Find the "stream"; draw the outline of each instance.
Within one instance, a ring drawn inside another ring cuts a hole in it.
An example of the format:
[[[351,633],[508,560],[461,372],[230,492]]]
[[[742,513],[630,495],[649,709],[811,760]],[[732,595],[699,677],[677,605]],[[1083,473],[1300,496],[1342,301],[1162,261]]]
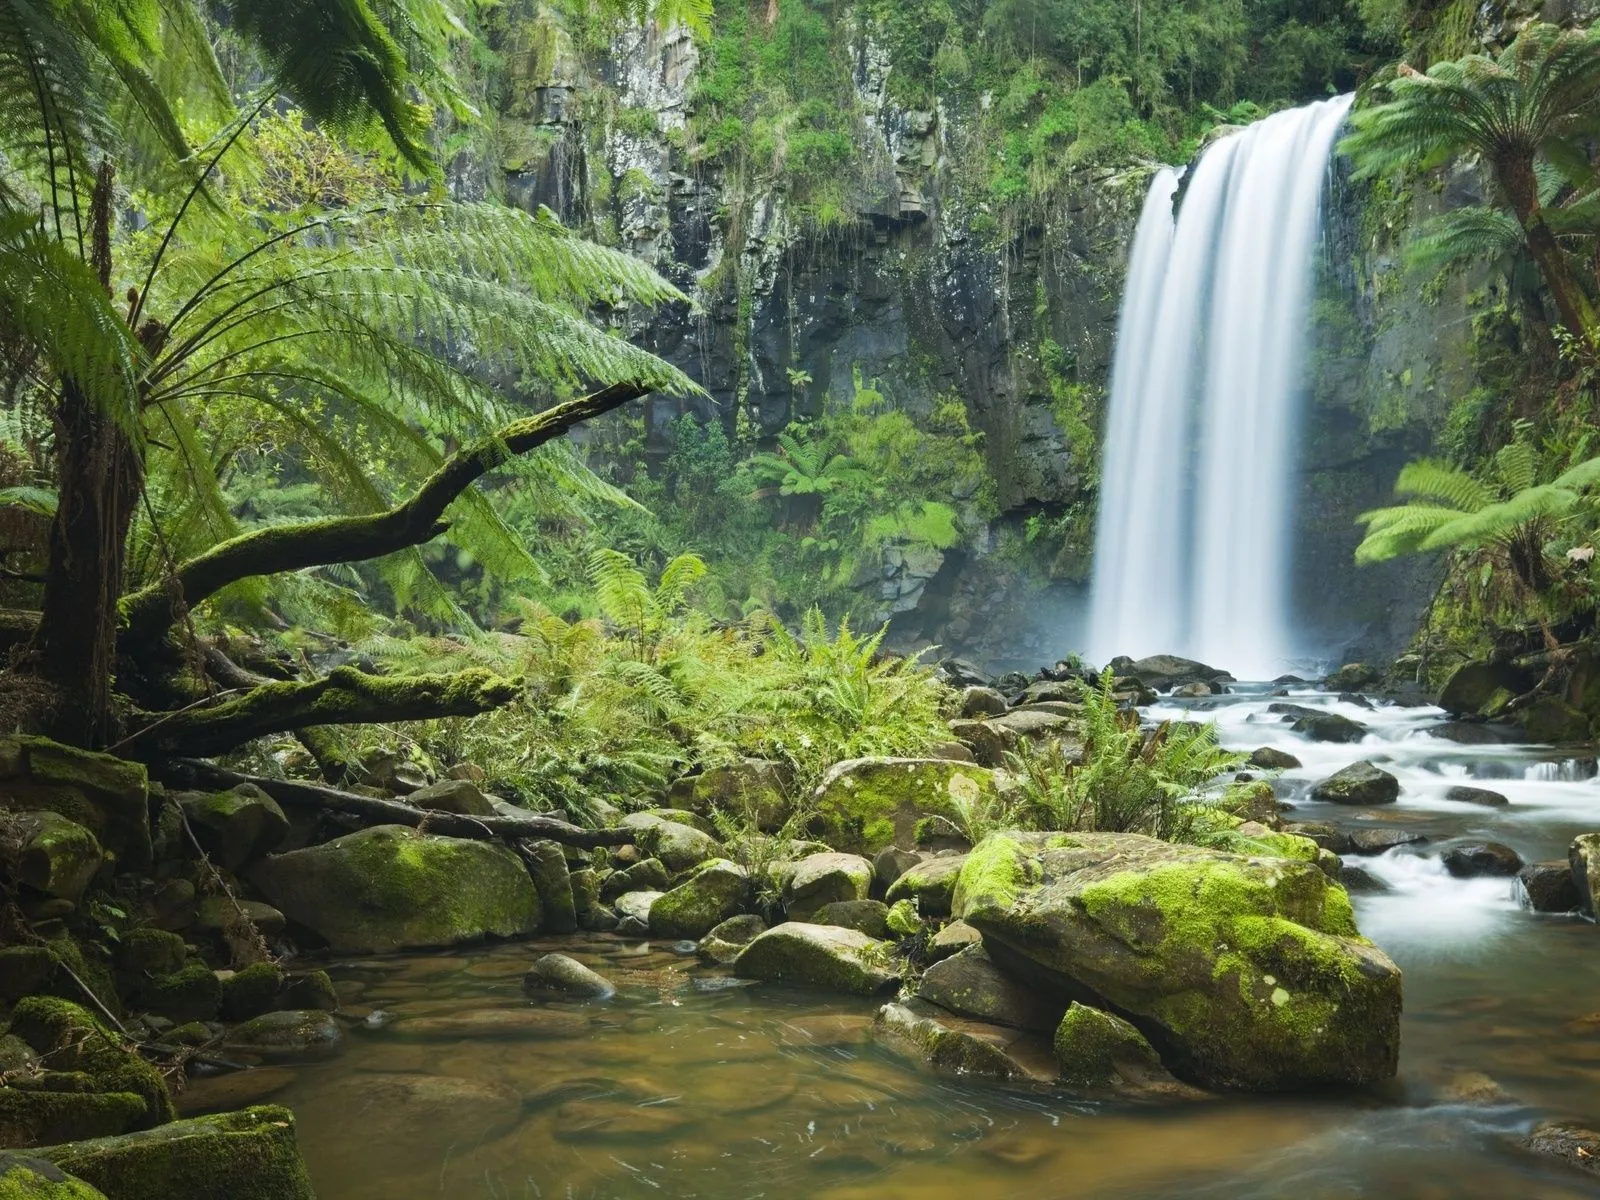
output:
[[[1546,1115],[1600,1122],[1600,1014],[1600,950],[1600,932],[1587,922],[1519,910],[1508,879],[1454,879],[1440,866],[1439,845],[1457,836],[1485,837],[1511,845],[1527,860],[1562,858],[1573,834],[1600,829],[1600,786],[1593,759],[1531,746],[1458,744],[1429,733],[1446,718],[1436,708],[1362,707],[1307,688],[1285,698],[1359,719],[1371,729],[1360,746],[1311,744],[1267,711],[1268,687],[1239,684],[1233,694],[1194,702],[1162,701],[1148,717],[1214,719],[1228,747],[1279,746],[1305,764],[1278,777],[1293,819],[1412,829],[1430,841],[1355,860],[1390,890],[1353,896],[1361,926],[1406,972],[1400,1079],[1382,1093],[1331,1097],[1242,1097],[1161,1109],[1108,1108],[1049,1094],[939,1079],[869,1044],[868,1029],[878,1002],[739,984],[678,947],[601,935],[328,964],[350,1012],[371,1017],[336,1062],[197,1081],[183,1100],[195,1112],[265,1097],[296,1110],[301,1145],[322,1200],[640,1197],[986,1200],[999,1197],[1436,1198],[1600,1196],[1600,1183],[1517,1149],[1515,1140]],[[536,956],[557,948],[594,966],[618,985],[617,997],[600,1005],[532,1005],[521,997],[520,977]],[[1309,784],[1364,756],[1398,776],[1400,802],[1369,811],[1306,801]],[[1501,792],[1511,805],[1489,809],[1445,799],[1447,789],[1464,782]]]

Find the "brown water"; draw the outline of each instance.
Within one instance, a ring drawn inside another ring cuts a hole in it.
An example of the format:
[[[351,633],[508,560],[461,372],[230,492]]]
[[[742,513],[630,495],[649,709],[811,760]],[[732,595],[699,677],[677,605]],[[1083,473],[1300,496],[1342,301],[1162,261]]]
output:
[[[1407,974],[1401,1078],[1383,1094],[1326,1098],[1232,1098],[1169,1109],[1100,1108],[1062,1096],[938,1078],[871,1045],[867,1033],[875,1003],[767,987],[745,987],[667,945],[602,936],[330,965],[353,1011],[387,1013],[388,1025],[354,1030],[347,1054],[331,1063],[251,1074],[298,1114],[300,1140],[321,1200],[434,1200],[438,1198],[651,1197],[987,1200],[1000,1197],[1473,1198],[1600,1196],[1600,1183],[1518,1151],[1515,1139],[1546,1114],[1600,1123],[1600,1024],[1572,1023],[1600,1008],[1600,931],[1590,924],[1518,912],[1503,881],[1452,881],[1428,853],[1396,852],[1368,864],[1396,890],[1357,902],[1363,928],[1395,957]],[[1284,779],[1287,792],[1325,771],[1323,758],[1385,757],[1407,787],[1400,805],[1375,817],[1441,837],[1489,833],[1533,858],[1559,856],[1573,831],[1600,828],[1600,787],[1585,764],[1564,764],[1531,750],[1457,748],[1422,733],[1431,716],[1414,710],[1378,722],[1369,746],[1310,748],[1261,719],[1260,704],[1248,700],[1220,714],[1227,740],[1244,746],[1270,742],[1305,753],[1307,768]],[[592,965],[619,985],[614,1000],[590,1005],[533,1005],[520,995],[520,976],[534,957],[556,947]],[[1472,810],[1436,798],[1451,781],[1487,774],[1514,801],[1510,810]],[[237,1102],[252,1076],[197,1083],[189,1106]],[[1308,804],[1299,816],[1356,823],[1373,818]]]

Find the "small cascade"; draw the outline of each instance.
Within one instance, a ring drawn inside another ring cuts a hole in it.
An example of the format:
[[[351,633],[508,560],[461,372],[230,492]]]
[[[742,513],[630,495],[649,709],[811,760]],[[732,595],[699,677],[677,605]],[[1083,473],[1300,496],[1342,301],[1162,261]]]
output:
[[[1243,678],[1269,678],[1285,670],[1296,649],[1288,609],[1295,433],[1302,394],[1310,299],[1326,166],[1351,99],[1347,95],[1277,114],[1213,144],[1198,161],[1174,222],[1172,203],[1180,178],[1165,168],[1153,178],[1137,230],[1118,329],[1097,528],[1090,620],[1090,658],[1103,662],[1115,654],[1179,653],[1225,667]]]

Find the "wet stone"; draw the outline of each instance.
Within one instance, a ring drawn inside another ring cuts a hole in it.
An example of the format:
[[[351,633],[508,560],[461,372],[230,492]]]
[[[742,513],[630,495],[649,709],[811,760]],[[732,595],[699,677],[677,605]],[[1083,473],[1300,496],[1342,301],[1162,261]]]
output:
[[[1445,798],[1452,801],[1486,807],[1504,807],[1509,805],[1510,801],[1505,795],[1492,790],[1462,785],[1450,787],[1445,794]]]
[[[1517,874],[1524,864],[1519,854],[1509,846],[1494,841],[1472,841],[1451,846],[1442,854],[1442,861],[1451,875],[1462,878],[1486,876],[1512,876]]]
[[[482,1009],[443,1015],[414,1017],[396,1022],[390,1027],[393,1033],[405,1038],[432,1041],[490,1039],[536,1040],[578,1037],[589,1030],[589,1018],[582,1013],[530,1008],[517,1009]]]
[[[1341,853],[1361,855],[1378,855],[1398,846],[1422,844],[1430,840],[1425,836],[1410,830],[1388,828],[1352,830],[1348,835],[1348,847]]]
[[[1570,863],[1565,859],[1527,864],[1518,872],[1516,886],[1519,903],[1535,912],[1550,913],[1569,913],[1579,908],[1579,894],[1573,877]]]
[[[576,960],[564,954],[554,953],[545,956],[536,961],[523,977],[523,991],[531,996],[552,995],[583,999],[606,999],[615,994],[615,987],[609,980]]]

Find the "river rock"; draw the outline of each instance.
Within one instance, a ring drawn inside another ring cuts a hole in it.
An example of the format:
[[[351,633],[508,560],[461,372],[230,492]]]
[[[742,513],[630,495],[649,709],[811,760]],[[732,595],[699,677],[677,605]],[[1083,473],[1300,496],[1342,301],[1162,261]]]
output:
[[[768,928],[761,916],[753,914],[743,914],[724,921],[701,938],[698,947],[700,955],[714,963],[725,965],[732,962],[749,942]]]
[[[1579,911],[1594,920],[1596,913],[1596,897],[1600,895],[1600,832],[1578,835],[1569,846],[1569,858],[1570,872],[1577,892]]]
[[[1534,1128],[1524,1139],[1523,1145],[1532,1152],[1559,1159],[1575,1169],[1591,1175],[1600,1175],[1600,1133],[1571,1122],[1545,1121]]]
[[[1493,715],[1510,699],[1531,690],[1537,680],[1529,670],[1514,664],[1480,661],[1465,664],[1455,670],[1445,684],[1438,698],[1438,705],[1454,716]]]
[[[270,1011],[276,1006],[278,995],[283,986],[284,976],[282,969],[272,962],[258,962],[231,974],[221,981],[221,1017],[228,1021],[245,1021]]]
[[[580,1012],[526,1006],[518,1008],[487,1008],[405,1018],[390,1027],[396,1036],[407,1039],[436,1042],[468,1040],[543,1040],[579,1037],[589,1030],[589,1018]]]
[[[727,859],[714,859],[700,865],[688,879],[666,892],[650,907],[648,918],[651,936],[676,939],[698,939],[722,922],[740,913],[750,901],[753,883],[745,868]]]
[[[100,869],[104,856],[101,846],[91,831],[78,823],[48,809],[18,813],[10,819],[7,835],[13,847],[16,879],[43,894],[76,903]]]
[[[1429,840],[1426,836],[1411,830],[1384,827],[1376,828],[1361,828],[1352,830],[1347,834],[1348,847],[1343,853],[1361,855],[1380,855],[1398,846],[1424,844]]]
[[[237,1111],[176,1121],[147,1131],[44,1148],[33,1152],[116,1200],[223,1200],[315,1200],[311,1183],[296,1143],[294,1114],[284,1107],[262,1105]]]
[[[674,784],[670,794],[674,804],[704,815],[718,810],[746,817],[757,828],[769,833],[777,831],[788,817],[791,807],[789,796],[794,774],[786,764],[766,759],[746,757],[733,762],[713,767],[698,775],[685,778]]]
[[[1392,1078],[1398,1060],[1401,973],[1383,953],[1359,935],[1347,894],[1315,865],[1284,859],[1249,858],[1127,834],[996,833],[975,847],[957,884],[954,913],[980,931],[992,961],[1014,978],[1064,999],[1095,997],[1124,1015],[1160,1045],[1177,1074],[1205,1086],[1259,1090],[1295,1089],[1322,1084],[1364,1084]]]
[[[673,875],[682,872],[720,855],[720,848],[714,838],[696,828],[677,819],[668,819],[654,813],[632,813],[622,819],[621,826],[633,830],[640,849],[650,856],[659,859]]]
[[[617,932],[625,936],[648,936],[650,929],[649,915],[654,903],[666,893],[654,891],[631,891],[618,898],[614,907],[618,918]]]
[[[829,852],[810,855],[793,864],[785,864],[780,873],[783,909],[790,920],[805,921],[822,906],[836,901],[867,899],[873,875],[872,863],[859,855]]]
[[[1227,672],[1198,662],[1173,655],[1153,655],[1133,661],[1117,660],[1111,664],[1117,677],[1131,677],[1158,691],[1166,691],[1181,685],[1196,682],[1212,683],[1233,682],[1233,677]]]
[[[255,868],[252,878],[275,907],[322,937],[337,952],[390,952],[401,949],[445,946],[478,940],[487,935],[509,937],[537,932],[541,914],[537,892],[521,860],[513,851],[494,843],[424,834],[403,826],[376,826],[316,846],[269,857]]]
[[[959,719],[948,722],[948,727],[952,736],[970,751],[973,761],[980,765],[993,768],[1003,766],[1009,747],[1008,739],[1002,731],[988,720]]]
[[[1382,894],[1391,890],[1388,884],[1366,867],[1345,863],[1340,866],[1339,882],[1351,894]]]
[[[1289,753],[1269,746],[1261,746],[1251,753],[1248,760],[1249,765],[1264,770],[1286,770],[1299,769],[1302,765],[1301,760]]]
[[[873,861],[873,871],[874,889],[881,894],[907,871],[922,861],[924,854],[911,850],[904,850],[892,845],[884,848],[875,855]]]
[[[900,977],[888,944],[849,929],[790,921],[763,932],[744,947],[734,962],[735,973],[741,977],[857,995],[872,995],[897,985]]]
[[[360,1114],[360,1134],[365,1153],[381,1157],[385,1164],[415,1173],[416,1178],[436,1179],[440,1167],[459,1146],[463,1130],[470,1130],[474,1142],[491,1143],[516,1127],[523,1119],[522,1097],[515,1088],[495,1082],[436,1074],[373,1071],[338,1075],[296,1106],[301,1119],[309,1124],[325,1122],[343,1129],[355,1114]],[[175,1194],[162,1200],[179,1200]],[[217,1195],[214,1200],[234,1200]]]
[[[545,839],[521,842],[522,857],[539,898],[541,913],[541,931],[550,934],[570,934],[578,929],[577,903],[565,851],[562,844]]]
[[[955,920],[949,922],[940,929],[930,941],[928,955],[931,961],[938,961],[951,956],[971,946],[981,945],[982,938],[978,931],[963,921]]]
[[[1463,878],[1483,876],[1514,876],[1522,869],[1523,861],[1515,850],[1501,843],[1490,841],[1468,841],[1449,846],[1442,855],[1442,862],[1451,875]]]
[[[1060,739],[1065,745],[1076,746],[1072,740],[1078,728],[1078,721],[1073,717],[1032,707],[1015,709],[999,717],[992,718],[986,723],[994,730],[998,732],[1008,747],[1017,747],[1024,743],[1040,743]],[[1080,747],[1073,750],[1074,757]]]
[[[84,1076],[66,1072],[47,1072],[22,1078],[18,1083],[0,1088],[0,1148],[37,1146],[124,1133],[145,1115],[145,1101],[132,1093],[105,1093],[86,1090]],[[0,1190],[0,1195],[10,1200],[10,1194]]]
[[[1329,691],[1340,692],[1358,692],[1375,686],[1383,681],[1383,671],[1363,663],[1356,662],[1343,665],[1324,678],[1322,686]]]
[[[993,794],[1002,782],[995,771],[979,766],[943,759],[866,758],[839,762],[828,770],[813,796],[821,837],[837,850],[871,855],[890,844],[909,850],[916,846],[919,824],[932,816],[958,821],[960,806],[980,803],[986,793]]]
[[[1535,743],[1557,745],[1587,742],[1590,736],[1590,722],[1586,714],[1558,696],[1543,696],[1517,713],[1516,721],[1526,739]]]
[[[880,1009],[873,1025],[873,1039],[890,1050],[924,1064],[939,1073],[1002,1080],[1047,1080],[1053,1073],[1040,1051],[1029,1055],[1028,1035],[1010,1029],[962,1019],[913,1000],[910,1004],[890,1003]]]
[[[142,1100],[142,1108],[129,1127],[138,1131],[172,1119],[175,1111],[163,1075],[139,1056],[124,1048],[123,1039],[113,1034],[95,1017],[73,1002],[35,994],[20,999],[11,1012],[10,1032],[46,1061],[53,1071],[86,1075],[94,1092],[131,1094]]]
[[[1072,1002],[1055,1029],[1052,1044],[1061,1083],[1075,1089],[1090,1092],[1111,1092],[1128,1099],[1196,1099],[1205,1094],[1174,1079],[1148,1041],[1129,1021],[1095,1008]]]
[[[534,996],[558,996],[582,999],[608,999],[615,994],[616,988],[608,979],[576,960],[564,954],[552,953],[539,958],[523,977],[522,985],[525,993]]]
[[[49,1160],[22,1154],[0,1153],[0,1195],[10,1200],[106,1200],[104,1194],[87,1183],[68,1174]]]
[[[890,936],[889,921],[890,907],[881,901],[867,899],[832,902],[821,907],[810,918],[813,924],[830,925],[856,930],[876,939],[886,939]]]
[[[1504,807],[1509,805],[1510,801],[1505,795],[1492,790],[1462,785],[1449,787],[1445,794],[1445,798],[1452,801],[1471,804],[1483,807]]]
[[[182,792],[175,797],[196,839],[217,864],[235,871],[281,844],[289,830],[288,820],[279,805],[256,784],[243,783],[220,793]]]
[[[1047,1033],[1055,1029],[1062,1015],[1062,1004],[1045,994],[1028,989],[1002,973],[989,958],[981,945],[975,945],[930,966],[919,981],[916,991],[918,997],[957,1015],[1006,1026]]]
[[[478,817],[498,815],[495,806],[471,780],[447,778],[414,791],[407,796],[407,802],[422,809]]]
[[[958,854],[944,854],[923,861],[902,874],[887,891],[886,900],[891,904],[903,899],[910,899],[916,902],[920,913],[925,916],[936,917],[949,915],[955,885],[967,856]]]
[[[1300,718],[1293,722],[1291,730],[1317,742],[1349,744],[1360,742],[1367,734],[1367,726],[1336,713],[1318,713],[1314,715]]]
[[[284,914],[269,904],[257,900],[241,899],[227,894],[212,894],[201,898],[194,908],[193,928],[201,932],[224,934],[238,932],[241,925],[248,924],[264,936],[274,937],[283,933],[288,925]]]
[[[1397,800],[1401,790],[1397,777],[1363,759],[1314,784],[1310,792],[1311,799],[1343,805],[1372,805],[1392,803]]]
[[[961,717],[969,719],[1000,715],[1008,711],[1009,706],[1004,696],[994,688],[983,686],[970,686],[963,690],[959,699],[959,712]]]
[[[1580,905],[1579,893],[1574,880],[1571,864],[1564,860],[1529,863],[1517,873],[1516,892],[1519,903],[1534,912],[1553,913],[1567,913],[1577,910]]]
[[[600,899],[609,902],[630,891],[665,891],[670,885],[670,873],[660,859],[649,858],[614,872],[605,879],[600,888]]]
[[[335,1058],[345,1050],[346,1037],[343,1028],[332,1014],[321,1010],[290,1010],[268,1013],[245,1022],[229,1031],[224,1044],[230,1051],[252,1055],[273,1062],[317,1062]]]

